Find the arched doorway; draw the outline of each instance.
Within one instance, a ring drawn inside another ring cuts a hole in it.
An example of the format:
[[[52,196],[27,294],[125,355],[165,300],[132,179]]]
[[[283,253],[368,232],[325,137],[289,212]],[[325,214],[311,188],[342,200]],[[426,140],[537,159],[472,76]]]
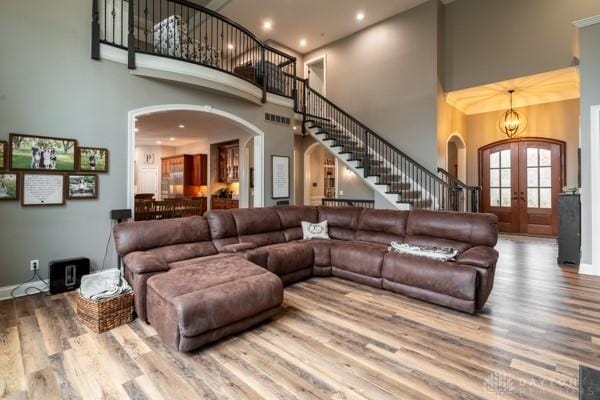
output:
[[[466,161],[467,157],[466,150],[466,143],[459,133],[456,132],[448,137],[446,152],[446,170],[463,182],[466,182]]]
[[[253,187],[253,197],[250,203],[248,195],[245,191],[250,187],[250,174],[244,169],[240,174],[240,180],[239,184],[241,192],[240,195],[240,207],[250,207],[248,206],[261,207],[264,205],[264,176],[263,172],[264,154],[264,133],[254,125],[236,115],[230,113],[226,111],[214,108],[208,105],[203,106],[180,104],[170,104],[147,107],[133,110],[128,113],[128,140],[127,203],[129,208],[134,209],[135,159],[136,127],[136,119],[148,114],[169,111],[191,111],[211,114],[227,120],[233,125],[251,135],[250,141],[253,143],[252,155],[254,172]],[[246,142],[241,145],[245,146]]]
[[[498,216],[499,222],[498,227],[501,232],[548,236],[556,236],[558,232],[558,196],[565,180],[565,142],[551,139],[531,137],[503,140],[485,146],[479,149],[479,181],[482,188],[482,211],[492,213]]]
[[[336,197],[338,182],[338,163],[337,158],[327,151],[325,147],[318,142],[315,142],[308,147],[304,153],[304,205],[320,205],[323,198],[326,197],[331,198]]]

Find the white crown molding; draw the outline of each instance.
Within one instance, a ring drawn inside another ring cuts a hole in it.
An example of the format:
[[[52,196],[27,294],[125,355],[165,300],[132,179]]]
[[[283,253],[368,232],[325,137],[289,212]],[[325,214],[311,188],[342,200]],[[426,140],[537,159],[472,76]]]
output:
[[[600,15],[596,15],[594,16],[578,20],[572,23],[576,26],[576,27],[581,29],[582,28],[588,27],[600,23]]]

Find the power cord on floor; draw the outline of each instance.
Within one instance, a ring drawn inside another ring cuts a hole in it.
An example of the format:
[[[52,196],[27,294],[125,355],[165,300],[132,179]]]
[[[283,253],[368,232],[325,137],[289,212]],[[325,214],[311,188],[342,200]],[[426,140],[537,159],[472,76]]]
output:
[[[36,277],[37,280],[43,282],[45,286],[41,289],[37,287],[33,286],[28,287],[24,290],[24,294],[27,295],[38,294],[42,294],[49,295],[48,291],[49,289],[49,285],[47,281],[41,277],[39,273],[39,269],[35,269],[33,273],[32,277],[28,280],[20,284],[11,290],[10,295],[13,299],[19,296],[15,296],[16,291],[29,283],[35,282]]]

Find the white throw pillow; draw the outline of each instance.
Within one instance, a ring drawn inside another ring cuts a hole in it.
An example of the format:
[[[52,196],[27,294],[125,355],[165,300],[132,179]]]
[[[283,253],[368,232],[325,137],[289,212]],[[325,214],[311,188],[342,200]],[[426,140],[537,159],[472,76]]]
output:
[[[319,223],[312,223],[304,221],[301,222],[303,233],[303,239],[330,239],[328,232],[328,225],[326,220]]]

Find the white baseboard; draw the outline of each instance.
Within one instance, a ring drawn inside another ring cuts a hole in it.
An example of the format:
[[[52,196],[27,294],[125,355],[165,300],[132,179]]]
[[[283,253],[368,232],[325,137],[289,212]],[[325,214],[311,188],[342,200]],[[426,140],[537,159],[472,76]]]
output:
[[[37,294],[37,290],[30,289],[31,293],[25,293],[30,288],[34,288],[47,292],[49,289],[43,281],[34,281],[22,284],[0,287],[0,301],[10,299],[12,290],[20,286],[20,288],[15,292],[15,297],[21,297],[30,294]],[[105,272],[117,268],[105,268],[104,270]],[[100,272],[101,271],[94,271],[90,273],[93,274]]]
[[[595,265],[591,264],[580,264],[579,267],[579,274],[589,275],[596,276],[600,276],[600,266]]]
[[[41,290],[45,292],[48,291],[48,287],[46,285],[43,281],[32,281],[24,284],[0,287],[0,301],[3,300],[10,299],[12,290],[20,286],[20,288],[15,292],[15,297],[19,297],[35,293],[27,293],[27,291],[33,292],[37,292]],[[33,291],[33,288],[38,289]]]

